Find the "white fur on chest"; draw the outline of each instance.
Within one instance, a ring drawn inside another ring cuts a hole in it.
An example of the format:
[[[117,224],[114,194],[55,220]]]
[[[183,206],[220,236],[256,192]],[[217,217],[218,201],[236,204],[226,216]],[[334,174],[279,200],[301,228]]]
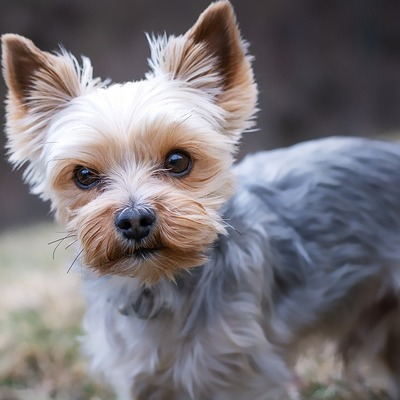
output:
[[[133,312],[123,316],[118,310],[121,301],[129,298],[129,292],[137,289],[135,279],[131,280],[129,288],[120,298],[115,298],[115,293],[119,293],[122,287],[127,287],[127,278],[112,277],[105,279],[91,279],[85,282],[88,308],[84,323],[87,334],[82,340],[84,351],[91,359],[92,368],[103,373],[118,391],[118,400],[131,400],[133,391],[145,392],[152,387],[161,394],[155,399],[164,399],[164,387],[170,387],[175,400],[207,399],[207,393],[220,393],[220,400],[251,398],[256,399],[265,394],[266,380],[271,380],[271,398],[278,398],[284,392],[273,383],[289,379],[290,374],[274,351],[272,344],[268,343],[262,325],[262,317],[258,307],[239,293],[236,299],[230,299],[229,303],[224,304],[223,313],[216,309],[213,313],[215,318],[199,324],[200,328],[193,334],[185,332],[185,320],[181,318],[185,311],[185,304],[179,304],[179,299],[171,298],[166,301],[174,301],[175,311],[164,311],[152,319],[140,319]],[[221,390],[226,384],[225,380],[234,370],[236,375],[229,391]],[[256,363],[268,372],[255,376],[251,363]],[[244,388],[243,382],[250,379],[254,382],[252,386]]]

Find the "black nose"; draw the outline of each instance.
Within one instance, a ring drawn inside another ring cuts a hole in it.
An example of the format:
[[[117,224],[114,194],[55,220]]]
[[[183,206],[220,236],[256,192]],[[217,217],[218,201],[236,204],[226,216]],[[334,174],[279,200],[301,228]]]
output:
[[[154,212],[150,209],[137,209],[127,208],[122,211],[116,216],[115,221],[115,225],[122,234],[126,239],[135,240],[139,240],[149,235],[156,218]]]

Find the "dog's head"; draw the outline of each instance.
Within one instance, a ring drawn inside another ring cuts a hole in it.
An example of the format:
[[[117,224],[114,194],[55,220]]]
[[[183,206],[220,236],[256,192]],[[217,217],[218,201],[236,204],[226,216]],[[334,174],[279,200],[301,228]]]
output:
[[[136,276],[148,284],[164,277],[173,278],[182,269],[203,264],[206,250],[225,229],[219,211],[232,192],[233,184],[230,170],[241,133],[251,126],[256,104],[256,91],[249,57],[237,27],[234,13],[229,2],[221,1],[211,5],[185,35],[174,37],[150,38],[151,52],[150,71],[144,80],[119,84],[109,84],[93,78],[90,61],[84,57],[82,66],[66,51],[54,54],[41,51],[29,40],[14,34],[3,35],[3,66],[5,79],[9,90],[7,104],[7,131],[10,160],[16,166],[26,165],[25,177],[34,192],[50,202],[58,220],[66,224],[72,235],[76,235],[81,247],[83,263],[101,273]]]

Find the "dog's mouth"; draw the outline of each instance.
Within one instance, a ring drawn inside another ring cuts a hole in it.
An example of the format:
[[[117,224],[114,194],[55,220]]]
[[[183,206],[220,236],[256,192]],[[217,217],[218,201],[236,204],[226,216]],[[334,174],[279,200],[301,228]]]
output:
[[[135,249],[130,255],[130,257],[145,259],[155,255],[163,249],[163,247],[152,247],[154,248],[146,247],[142,247]]]

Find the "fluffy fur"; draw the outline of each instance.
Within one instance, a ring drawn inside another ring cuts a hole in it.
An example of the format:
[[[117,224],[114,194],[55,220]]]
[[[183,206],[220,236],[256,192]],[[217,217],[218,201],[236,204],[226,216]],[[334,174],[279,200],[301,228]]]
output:
[[[386,373],[391,398],[400,400],[399,252],[400,234],[400,148],[396,145],[360,139],[329,139],[302,144],[288,149],[252,155],[233,168],[235,152],[242,132],[252,126],[257,94],[246,44],[241,38],[231,5],[226,0],[212,4],[186,34],[176,37],[151,38],[151,70],[143,81],[114,84],[93,79],[90,61],[84,58],[82,68],[74,57],[64,50],[53,55],[40,50],[29,40],[13,34],[3,35],[3,69],[9,92],[7,102],[7,132],[10,160],[16,166],[26,165],[25,177],[34,192],[51,202],[57,220],[66,225],[72,237],[77,238],[77,253],[84,270],[88,309],[85,320],[86,336],[83,344],[94,368],[100,370],[115,387],[120,399],[157,400],[283,400],[296,380],[291,368],[306,338],[320,335],[335,340],[346,363],[363,357]],[[127,239],[115,223],[119,215],[125,210],[151,210],[156,219],[145,236]],[[165,164],[170,152],[183,152],[191,158],[191,171],[176,177]],[[76,172],[80,167],[93,172],[96,185],[82,187]]]

